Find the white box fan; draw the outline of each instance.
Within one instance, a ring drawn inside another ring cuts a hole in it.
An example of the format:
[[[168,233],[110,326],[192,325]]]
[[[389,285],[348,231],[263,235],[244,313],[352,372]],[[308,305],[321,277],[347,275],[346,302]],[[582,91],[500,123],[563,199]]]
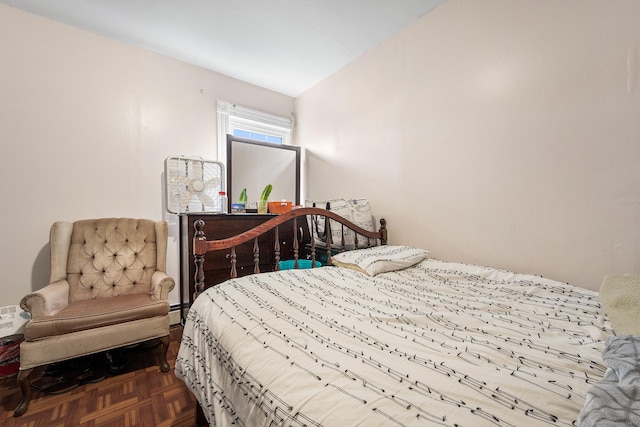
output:
[[[207,212],[223,212],[226,207],[222,206],[223,202],[219,196],[219,192],[225,191],[225,179],[224,166],[221,162],[194,157],[174,156],[165,159],[166,200],[166,208],[168,212],[176,214]]]

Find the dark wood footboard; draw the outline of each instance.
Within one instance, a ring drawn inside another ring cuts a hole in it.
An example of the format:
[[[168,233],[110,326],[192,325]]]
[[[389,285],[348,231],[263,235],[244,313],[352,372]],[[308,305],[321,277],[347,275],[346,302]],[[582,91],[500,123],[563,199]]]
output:
[[[207,240],[204,232],[205,224],[204,220],[200,219],[194,222],[195,233],[193,240],[193,248],[195,268],[195,286],[194,299],[205,290],[204,261],[208,252],[225,250],[229,251],[229,278],[236,278],[238,275],[236,267],[237,259],[236,247],[244,243],[253,241],[253,273],[260,273],[260,247],[258,243],[258,237],[273,231],[274,258],[270,264],[274,266],[275,271],[279,270],[281,252],[279,234],[280,227],[289,222],[293,223],[293,254],[294,268],[299,268],[299,259],[310,259],[315,266],[317,251],[325,252],[327,257],[327,264],[331,265],[331,255],[337,253],[357,247],[375,246],[379,244],[384,245],[387,241],[386,221],[380,218],[380,227],[378,231],[370,231],[362,228],[339,215],[328,210],[318,208],[304,207],[277,216],[243,233],[226,239],[214,240]],[[303,221],[311,225],[311,236],[322,234],[327,237],[321,243],[317,243],[315,238],[310,238],[309,248],[299,248],[298,221]],[[339,242],[332,242],[331,235],[332,222],[339,224],[341,237]],[[353,230],[354,242],[350,245],[345,242],[346,230]],[[323,233],[318,233],[318,227],[320,223],[324,224]],[[303,249],[307,250],[303,256]]]

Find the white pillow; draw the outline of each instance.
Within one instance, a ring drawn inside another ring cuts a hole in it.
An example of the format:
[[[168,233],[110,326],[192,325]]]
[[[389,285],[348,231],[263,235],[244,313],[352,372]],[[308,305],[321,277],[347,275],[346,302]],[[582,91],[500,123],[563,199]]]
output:
[[[407,246],[389,245],[380,246],[343,252],[331,257],[333,265],[360,271],[370,276],[374,276],[381,273],[399,270],[412,266],[425,259],[430,252],[425,250]]]
[[[329,210],[352,222],[363,229],[370,231],[375,231],[373,218],[368,200],[364,198],[344,199],[337,199],[319,201],[305,200],[305,206],[310,207],[316,207]],[[325,226],[325,220],[321,217],[314,217],[308,216],[309,226],[313,236],[318,244],[326,243]],[[330,220],[331,232],[331,239],[332,247],[337,248],[341,248],[342,234],[342,227],[339,222],[332,219]],[[352,249],[356,247],[355,242],[355,232],[345,227],[344,232],[345,248]],[[368,239],[364,236],[358,235],[358,248],[364,248],[378,245],[377,239]]]

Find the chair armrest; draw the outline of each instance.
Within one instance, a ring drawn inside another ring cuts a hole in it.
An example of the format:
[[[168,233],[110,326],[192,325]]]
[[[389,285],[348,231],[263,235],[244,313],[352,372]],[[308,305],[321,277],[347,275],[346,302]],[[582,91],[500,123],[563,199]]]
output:
[[[167,300],[169,292],[174,288],[175,284],[174,279],[168,276],[165,272],[161,271],[155,271],[152,276],[151,281],[151,295],[156,299],[163,300]]]
[[[55,315],[63,309],[68,306],[69,294],[69,283],[65,280],[61,280],[52,283],[37,291],[28,294],[22,298],[20,305],[22,309],[30,313],[32,320]]]

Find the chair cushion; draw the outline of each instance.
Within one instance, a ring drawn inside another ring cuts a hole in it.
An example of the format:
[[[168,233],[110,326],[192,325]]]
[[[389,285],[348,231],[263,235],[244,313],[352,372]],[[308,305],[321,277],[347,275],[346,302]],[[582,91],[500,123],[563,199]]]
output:
[[[73,302],[54,316],[50,316],[37,320],[32,319],[25,328],[25,340],[33,340],[116,324],[141,319],[167,315],[169,311],[169,303],[165,300],[154,300],[149,294],[134,294],[130,295],[121,295],[111,298],[102,298]]]

